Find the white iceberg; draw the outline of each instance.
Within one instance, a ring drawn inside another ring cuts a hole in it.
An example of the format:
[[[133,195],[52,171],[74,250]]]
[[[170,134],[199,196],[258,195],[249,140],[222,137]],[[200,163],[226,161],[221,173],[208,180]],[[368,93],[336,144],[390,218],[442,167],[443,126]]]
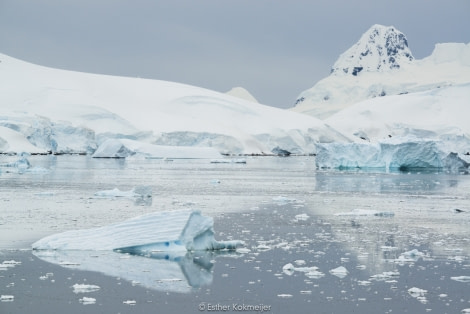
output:
[[[98,158],[124,158],[136,155],[140,155],[149,158],[157,158],[188,159],[205,159],[220,158],[221,154],[214,148],[210,147],[176,146],[155,145],[128,139],[108,139],[102,143],[91,157]]]
[[[33,250],[90,250],[94,251],[111,250],[124,252],[187,251],[231,249],[235,249],[244,243],[240,241],[218,241],[214,240],[213,219],[209,217],[203,217],[199,211],[191,210],[178,210],[176,211],[156,212],[136,217],[119,223],[92,229],[74,230],[48,236],[32,244]]]

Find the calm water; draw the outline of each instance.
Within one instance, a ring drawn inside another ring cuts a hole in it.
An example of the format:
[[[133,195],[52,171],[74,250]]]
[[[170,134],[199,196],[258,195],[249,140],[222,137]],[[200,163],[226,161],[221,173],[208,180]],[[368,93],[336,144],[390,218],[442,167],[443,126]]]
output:
[[[207,160],[123,160],[93,159],[82,156],[38,156],[28,158],[33,166],[32,171],[20,173],[13,168],[0,167],[0,277],[0,313],[83,313],[202,313],[206,312],[329,313],[458,313],[470,307],[470,227],[470,176],[439,173],[393,173],[316,171],[313,158],[247,158],[245,163],[212,164]],[[196,208],[215,219],[216,239],[238,239],[246,241],[246,248],[237,252],[188,254],[184,256],[133,256],[109,252],[31,252],[30,244],[46,235],[67,230],[101,226],[153,211],[175,210],[182,208]],[[151,186],[153,193],[151,201],[123,198],[97,198],[94,192],[116,188],[126,191],[140,185]],[[15,161],[18,157],[1,156],[0,164]],[[344,274],[333,274],[329,271],[342,266],[348,271]],[[88,290],[74,289],[75,284],[87,284]],[[289,262],[294,268],[282,269]],[[87,304],[87,297],[96,300]]]

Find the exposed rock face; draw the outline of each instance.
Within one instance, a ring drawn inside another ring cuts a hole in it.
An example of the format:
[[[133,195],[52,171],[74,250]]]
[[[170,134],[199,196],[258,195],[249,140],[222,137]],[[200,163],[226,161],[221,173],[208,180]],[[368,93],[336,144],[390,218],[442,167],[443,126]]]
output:
[[[333,66],[331,72],[337,74],[346,74],[355,76],[359,75],[362,71],[373,72],[381,72],[400,68],[401,64],[405,62],[408,63],[415,60],[408,46],[408,42],[405,35],[392,26],[373,25],[366,33],[364,33],[358,42],[340,56]]]

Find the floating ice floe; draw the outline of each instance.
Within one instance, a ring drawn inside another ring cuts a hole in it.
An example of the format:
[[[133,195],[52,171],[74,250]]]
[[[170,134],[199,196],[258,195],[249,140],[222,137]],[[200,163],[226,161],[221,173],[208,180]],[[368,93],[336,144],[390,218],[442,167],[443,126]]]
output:
[[[118,223],[98,228],[79,230],[74,230],[48,236],[32,244],[33,250],[113,250],[123,252],[185,251],[235,249],[244,243],[240,241],[218,241],[214,240],[213,219],[209,217],[203,217],[199,211],[191,210],[176,210],[178,211],[156,212],[140,216]]]
[[[298,200],[294,198],[291,198],[283,196],[277,196],[272,198],[273,201],[280,206],[284,205],[298,202]]]
[[[451,279],[457,281],[466,283],[470,283],[470,276],[454,276],[456,277],[451,277]]]
[[[0,165],[1,168],[7,168],[6,172],[19,173],[19,174],[28,173],[44,173],[49,172],[49,170],[45,168],[32,166],[31,162],[25,157],[30,154],[21,154],[21,157],[17,160],[13,162],[4,163]]]
[[[353,209],[352,211],[348,212],[342,212],[334,214],[336,216],[368,216],[387,217],[392,217],[394,216],[394,212],[380,211],[375,210],[359,209]]]
[[[425,254],[421,252],[416,249],[413,249],[413,250],[402,253],[396,260],[395,258],[395,262],[401,264],[409,262],[415,262],[422,258],[426,256]]]
[[[427,292],[427,290],[422,289],[415,287],[408,289],[408,293],[414,298],[415,298],[419,301],[424,304],[427,303],[427,300],[425,296]]]
[[[8,261],[4,261],[1,263],[0,264],[0,270],[5,270],[9,268],[12,268],[16,266],[21,264],[22,263],[14,260],[10,260]]]
[[[347,276],[349,272],[348,271],[344,266],[339,266],[339,267],[332,269],[328,272],[331,272],[329,273],[340,278],[343,278]]]
[[[84,297],[80,299],[79,298],[79,302],[83,304],[84,305],[89,305],[94,304],[96,303],[96,299],[91,297]]]
[[[295,221],[306,221],[311,217],[304,213],[302,214],[295,215],[294,220]]]
[[[400,273],[396,271],[392,271],[388,272],[384,272],[380,274],[373,275],[369,278],[372,280],[379,281],[383,281],[398,277],[400,276]]]
[[[75,284],[71,287],[73,288],[73,292],[77,294],[80,293],[88,293],[100,290],[100,287],[96,285],[82,284]]]
[[[12,295],[0,295],[0,302],[10,302],[14,301],[14,296]]]
[[[315,271],[319,270],[317,269],[319,268],[314,266],[310,267],[296,267],[291,263],[289,263],[285,265],[282,267],[284,273],[288,275],[292,275],[295,271],[307,273]]]
[[[96,192],[93,196],[103,198],[124,198],[133,199],[137,205],[151,205],[152,201],[152,188],[149,186],[138,186],[128,191],[122,191],[117,188],[110,190],[104,190]]]

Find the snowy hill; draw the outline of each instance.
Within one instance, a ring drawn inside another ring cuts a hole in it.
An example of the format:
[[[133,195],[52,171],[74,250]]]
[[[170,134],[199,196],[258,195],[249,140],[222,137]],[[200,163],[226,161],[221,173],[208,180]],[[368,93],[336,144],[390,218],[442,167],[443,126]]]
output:
[[[457,84],[470,82],[470,44],[455,43],[437,44],[431,56],[418,60],[414,59],[411,52],[405,35],[392,26],[388,27],[379,25],[374,25],[363,35],[359,41],[339,57],[333,67],[330,75],[299,95],[292,111],[305,113],[319,118],[324,119],[353,104],[368,99],[379,97],[419,92]]]
[[[228,95],[196,87],[171,82],[136,78],[117,77],[60,70],[31,64],[0,54],[0,152],[14,152],[27,151],[34,153],[49,151],[60,153],[93,153],[101,143],[110,138],[124,138],[158,145],[214,147],[221,153],[270,153],[272,149],[278,147],[297,153],[310,153],[314,151],[314,143],[344,140],[344,136],[333,130],[316,118],[255,103]]]

